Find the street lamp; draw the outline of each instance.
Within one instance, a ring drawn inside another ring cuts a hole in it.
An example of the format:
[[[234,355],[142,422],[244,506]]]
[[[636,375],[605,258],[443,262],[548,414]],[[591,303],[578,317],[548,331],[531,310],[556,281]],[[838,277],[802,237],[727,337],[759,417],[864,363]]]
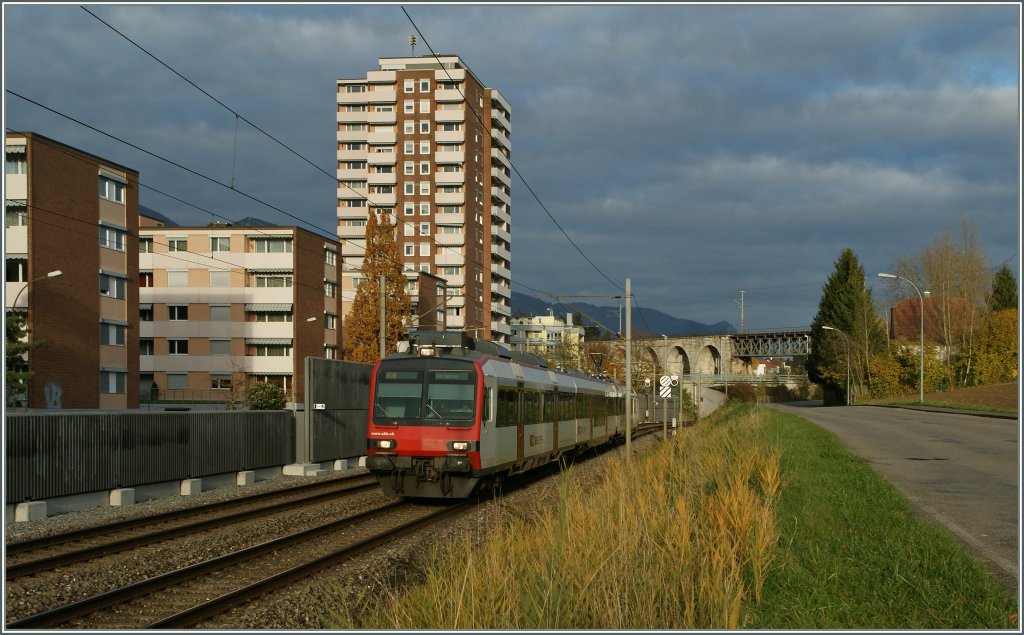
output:
[[[850,342],[848,337],[845,333],[838,329],[827,325],[822,325],[823,329],[837,332],[843,337],[846,345],[846,356],[847,376],[845,400],[845,405],[849,406],[850,378]]]
[[[920,367],[919,390],[919,402],[923,404],[924,368],[924,299],[922,293],[914,282],[904,277],[889,273],[878,273],[877,276],[881,278],[899,279],[909,283],[919,295],[920,303]]]
[[[14,301],[11,306],[12,309],[16,308],[18,300],[20,299],[20,295],[27,290],[30,283],[47,278],[53,278],[61,276],[64,273],[60,270],[56,270],[49,272],[45,275],[28,281],[24,287],[16,295]]]
[[[667,436],[668,404],[669,398],[663,398],[663,440],[667,440]],[[662,335],[665,350],[664,355],[664,369],[663,371],[666,377],[668,373],[667,367],[668,361],[668,348],[667,335],[663,334]]]

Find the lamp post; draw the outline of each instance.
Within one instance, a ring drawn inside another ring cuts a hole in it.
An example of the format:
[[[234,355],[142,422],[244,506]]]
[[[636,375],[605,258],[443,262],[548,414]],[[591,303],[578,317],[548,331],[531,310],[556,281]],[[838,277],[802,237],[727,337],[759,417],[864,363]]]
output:
[[[847,377],[845,397],[845,405],[849,406],[850,376],[850,342],[849,338],[845,333],[838,329],[827,325],[822,325],[822,328],[826,330],[834,331],[842,336],[846,345],[846,355]]]
[[[919,389],[919,403],[923,403],[924,369],[924,298],[920,290],[915,283],[904,277],[889,273],[878,273],[877,276],[881,278],[899,279],[909,283],[919,295],[920,303],[920,366]]]
[[[17,307],[17,303],[20,298],[20,295],[27,290],[30,283],[48,278],[53,278],[61,276],[64,273],[60,270],[49,271],[46,275],[28,281],[24,287],[19,291],[11,305],[12,310]]]
[[[668,403],[669,398],[663,398],[663,440],[667,440]],[[668,359],[668,348],[667,335],[662,334],[665,352],[665,357],[664,372],[666,377],[668,373],[667,369]]]

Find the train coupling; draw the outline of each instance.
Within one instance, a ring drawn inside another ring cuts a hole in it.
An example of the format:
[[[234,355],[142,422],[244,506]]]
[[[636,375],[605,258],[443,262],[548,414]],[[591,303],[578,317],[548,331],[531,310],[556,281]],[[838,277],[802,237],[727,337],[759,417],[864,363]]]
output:
[[[367,457],[366,468],[373,472],[387,472],[412,469],[420,476],[432,481],[437,480],[444,473],[467,473],[471,471],[471,465],[468,455],[453,454],[442,457],[420,458],[382,454],[375,454]]]

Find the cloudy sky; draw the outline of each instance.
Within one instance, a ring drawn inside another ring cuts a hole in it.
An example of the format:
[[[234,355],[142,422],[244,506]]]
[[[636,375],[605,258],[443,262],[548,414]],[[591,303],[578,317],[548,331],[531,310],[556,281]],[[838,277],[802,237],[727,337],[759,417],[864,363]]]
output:
[[[418,53],[458,54],[487,86],[497,88],[512,106],[513,290],[527,294],[620,295],[628,276],[640,305],[701,322],[738,321],[742,289],[747,330],[809,325],[816,312],[822,287],[842,249],[854,249],[879,295],[884,289],[873,273],[887,271],[896,258],[911,255],[969,217],[993,268],[1005,261],[1020,272],[1019,5],[706,6],[404,5],[412,23],[399,5],[290,5],[178,6],[85,5],[89,10],[238,113],[295,150],[303,159],[288,152],[148,56],[77,5],[4,5],[4,88],[271,204],[282,213],[5,92],[5,128],[34,131],[141,171],[141,202],[184,225],[248,217],[335,233],[336,79],[365,77],[381,57],[409,55],[408,36],[420,29]],[[560,232],[550,216],[569,234],[586,258]]]

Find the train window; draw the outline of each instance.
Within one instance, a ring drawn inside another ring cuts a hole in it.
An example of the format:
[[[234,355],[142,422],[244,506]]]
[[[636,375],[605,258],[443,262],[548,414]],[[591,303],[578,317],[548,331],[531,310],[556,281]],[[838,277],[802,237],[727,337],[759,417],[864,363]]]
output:
[[[543,395],[543,422],[551,422],[555,421],[556,414],[555,409],[558,393],[552,392],[548,392]]]
[[[387,370],[378,374],[373,415],[375,423],[394,423],[399,419],[422,418],[423,379],[421,371]]]
[[[431,371],[428,376],[426,419],[440,420],[444,422],[453,421],[465,421],[473,419],[476,385],[476,377],[474,371],[448,371]]]
[[[514,388],[498,388],[497,411],[497,427],[515,426],[517,422],[516,410],[517,392]]]

